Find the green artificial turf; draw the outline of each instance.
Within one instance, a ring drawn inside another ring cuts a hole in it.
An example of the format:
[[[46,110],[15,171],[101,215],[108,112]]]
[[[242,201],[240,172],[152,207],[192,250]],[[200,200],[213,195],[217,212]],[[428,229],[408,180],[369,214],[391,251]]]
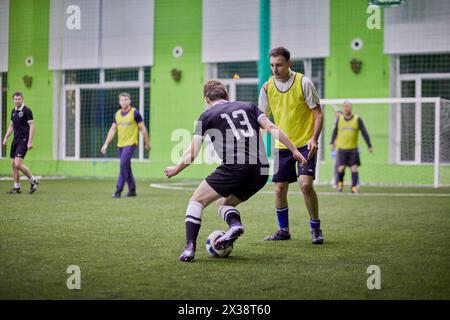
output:
[[[277,224],[271,185],[239,207],[246,232],[236,243],[230,257],[223,259],[212,258],[206,252],[204,242],[209,233],[218,229],[226,230],[227,226],[217,215],[215,205],[204,209],[195,260],[191,263],[181,263],[177,259],[184,245],[184,217],[187,204],[192,191],[155,189],[148,186],[152,181],[138,181],[138,198],[111,199],[115,184],[114,180],[43,180],[37,192],[32,195],[27,194],[28,183],[23,184],[24,194],[7,196],[4,192],[12,186],[10,181],[0,181],[0,299],[275,299],[450,299],[450,196],[400,196],[395,193],[450,194],[450,189],[361,188],[361,195],[334,194],[332,188],[318,187],[321,219],[325,240],[325,245],[315,246],[310,243],[308,219],[303,200],[296,185],[291,185],[289,200],[292,241],[266,242],[262,238],[276,230]],[[78,265],[81,271],[81,290],[69,290],[65,284],[69,276],[66,272],[68,265]],[[381,268],[381,290],[368,290],[366,270],[372,264]],[[378,193],[374,197],[367,193]]]

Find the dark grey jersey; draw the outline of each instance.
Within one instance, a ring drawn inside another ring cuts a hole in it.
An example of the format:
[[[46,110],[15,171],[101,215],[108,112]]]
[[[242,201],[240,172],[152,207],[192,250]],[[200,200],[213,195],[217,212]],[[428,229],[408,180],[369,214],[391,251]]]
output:
[[[208,135],[213,143],[216,152],[224,164],[234,164],[267,165],[268,163],[265,151],[265,147],[260,135],[258,119],[266,115],[254,104],[249,102],[237,102],[226,102],[217,104],[202,113],[198,120],[196,127],[195,134],[204,137]]]
[[[26,106],[24,106],[19,109],[14,108],[11,112],[11,120],[13,124],[14,132],[14,139],[29,139],[29,121],[33,120],[33,115],[31,110]]]

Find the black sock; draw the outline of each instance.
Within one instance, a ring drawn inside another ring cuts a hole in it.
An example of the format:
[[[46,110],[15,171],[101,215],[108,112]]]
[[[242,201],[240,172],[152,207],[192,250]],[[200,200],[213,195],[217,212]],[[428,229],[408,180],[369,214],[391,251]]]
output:
[[[357,186],[358,182],[358,172],[352,172],[352,187],[353,187]]]
[[[185,223],[186,235],[186,242],[191,241],[195,243],[198,236],[199,231],[201,226],[200,224],[193,223],[189,221],[186,221]]]
[[[226,217],[225,221],[229,226],[236,225],[241,225],[241,219],[239,213],[235,210],[230,210],[226,213]]]
[[[344,178],[345,172],[338,172],[338,182],[343,182]]]

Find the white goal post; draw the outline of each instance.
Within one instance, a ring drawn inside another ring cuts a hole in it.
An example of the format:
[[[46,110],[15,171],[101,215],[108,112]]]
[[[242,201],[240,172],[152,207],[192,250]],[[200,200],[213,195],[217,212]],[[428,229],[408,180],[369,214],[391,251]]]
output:
[[[368,106],[375,107],[383,104],[389,126],[389,135],[387,144],[397,144],[397,151],[402,146],[401,136],[404,135],[401,126],[405,126],[405,122],[401,123],[404,112],[402,106],[410,107],[410,122],[415,122],[408,129],[412,136],[413,150],[411,155],[412,159],[402,160],[402,151],[398,151],[394,155],[389,154],[390,161],[393,165],[398,164],[417,164],[421,165],[434,166],[434,176],[431,184],[424,183],[419,185],[431,185],[437,188],[444,185],[448,185],[449,181],[441,181],[441,175],[440,170],[444,161],[448,165],[449,143],[448,139],[450,131],[450,100],[443,99],[439,97],[414,97],[410,98],[358,98],[336,99],[321,99],[321,106],[325,111],[329,106],[333,107],[333,112],[341,109],[344,102],[349,100],[355,107]],[[426,123],[428,131],[434,130],[434,142],[430,136],[431,132],[427,132],[426,141],[427,145],[434,145],[434,154],[426,154],[428,162],[423,160],[422,140],[423,124],[425,120],[429,122]],[[325,138],[331,135],[330,128],[335,125],[328,122],[326,125]],[[328,181],[319,178],[319,170],[321,165],[318,165],[317,176],[318,182],[323,183]],[[365,124],[370,123],[372,119],[368,116],[363,116]],[[434,113],[434,119],[428,119],[422,120],[422,114],[429,117]],[[394,149],[389,146],[389,153],[395,153],[390,151]],[[434,106],[434,110],[424,109]],[[323,148],[319,148],[319,152],[323,152]],[[390,111],[386,114],[387,107]],[[441,158],[444,153],[445,159]],[[360,141],[360,145],[364,142]],[[401,182],[399,185],[405,184]],[[429,111],[433,112],[426,114]],[[379,118],[377,121],[381,122]]]

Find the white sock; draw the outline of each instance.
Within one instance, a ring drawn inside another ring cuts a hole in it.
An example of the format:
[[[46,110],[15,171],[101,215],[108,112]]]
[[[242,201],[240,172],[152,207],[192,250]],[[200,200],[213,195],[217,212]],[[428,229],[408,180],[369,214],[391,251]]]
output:
[[[36,181],[37,180],[35,176],[32,176],[30,180],[32,182]]]
[[[240,214],[238,210],[235,207],[231,206],[224,205],[219,207],[218,212],[219,216],[221,216],[224,221],[231,227],[232,226],[232,222],[234,222],[234,224],[240,223]]]
[[[14,183],[14,188],[18,189],[19,188],[21,187],[21,184],[19,183]]]
[[[203,208],[203,206],[201,203],[194,201],[190,201],[186,210],[185,217],[185,222],[191,222],[195,224],[201,224],[201,220]]]

